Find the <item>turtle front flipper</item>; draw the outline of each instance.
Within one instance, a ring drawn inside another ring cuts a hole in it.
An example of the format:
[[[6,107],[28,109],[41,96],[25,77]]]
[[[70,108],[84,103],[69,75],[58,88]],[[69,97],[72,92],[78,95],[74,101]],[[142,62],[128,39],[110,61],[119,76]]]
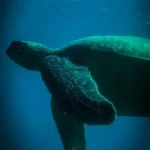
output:
[[[99,91],[96,83],[93,79],[88,69],[88,68],[74,64],[66,58],[59,57],[55,56],[48,56],[42,61],[41,68],[41,73],[43,80],[47,86],[48,89],[50,93],[54,96],[60,107],[61,108],[66,112],[70,114],[75,118],[82,121],[87,124],[94,125],[104,125],[112,123],[115,119],[116,115],[116,111],[112,103],[105,98]]]
[[[54,119],[60,136],[65,150],[86,150],[86,144],[84,130],[84,126],[83,122],[77,120],[69,114],[64,112],[60,107],[59,109],[59,105],[58,105],[56,100],[52,96],[51,103],[51,108],[53,116]]]

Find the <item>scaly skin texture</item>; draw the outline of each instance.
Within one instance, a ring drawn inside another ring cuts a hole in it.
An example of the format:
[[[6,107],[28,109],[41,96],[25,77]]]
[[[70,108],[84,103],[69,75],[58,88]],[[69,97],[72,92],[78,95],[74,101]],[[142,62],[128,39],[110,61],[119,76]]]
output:
[[[99,93],[98,88],[95,82],[92,78],[87,68],[80,66],[75,65],[65,58],[63,58],[55,56],[47,56],[43,61],[42,69],[41,71],[42,77],[45,83],[50,91],[55,97],[58,102],[58,103],[62,109],[68,113],[69,113],[79,120],[83,121],[84,123],[97,125],[95,124],[107,124],[112,123],[115,119],[116,113],[115,108],[114,108],[112,103],[110,102],[103,96]]]

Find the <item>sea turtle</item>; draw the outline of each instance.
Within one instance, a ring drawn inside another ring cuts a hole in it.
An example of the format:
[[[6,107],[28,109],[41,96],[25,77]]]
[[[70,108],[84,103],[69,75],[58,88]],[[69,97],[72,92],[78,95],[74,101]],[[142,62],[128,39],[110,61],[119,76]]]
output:
[[[128,36],[92,36],[73,41],[57,49],[52,49],[38,43],[21,41],[13,41],[8,48],[6,52],[9,57],[14,61],[25,68],[41,72],[42,78],[46,85],[52,96],[51,103],[51,108],[53,116],[65,150],[86,150],[86,143],[84,131],[84,123],[91,125],[105,125],[110,124],[115,120],[116,116],[127,116],[150,117],[150,103],[149,105],[150,97],[150,40],[145,38]]]

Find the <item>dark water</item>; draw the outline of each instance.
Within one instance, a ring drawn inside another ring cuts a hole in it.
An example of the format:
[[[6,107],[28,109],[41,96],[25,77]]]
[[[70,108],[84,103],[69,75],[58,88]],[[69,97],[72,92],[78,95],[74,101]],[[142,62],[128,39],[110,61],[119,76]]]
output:
[[[0,150],[63,150],[62,145],[50,111],[50,95],[42,81],[39,73],[26,70],[17,65],[4,55],[7,47],[12,40],[25,40],[39,42],[53,48],[62,46],[64,44],[72,40],[91,35],[132,35],[144,37],[150,37],[150,3],[145,0],[73,0],[6,0],[4,1],[0,0],[0,61],[1,65],[0,84]],[[144,119],[124,117],[120,117],[112,126],[85,126],[86,130],[87,144],[87,150],[150,150],[150,119]]]

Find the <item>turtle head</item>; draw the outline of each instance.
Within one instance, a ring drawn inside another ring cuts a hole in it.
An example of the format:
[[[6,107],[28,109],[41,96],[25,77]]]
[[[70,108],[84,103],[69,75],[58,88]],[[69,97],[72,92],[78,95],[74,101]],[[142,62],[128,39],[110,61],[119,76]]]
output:
[[[40,67],[40,63],[42,59],[46,57],[46,56],[51,54],[51,52],[49,48],[41,44],[32,42],[18,41],[13,41],[8,48],[7,47],[6,53],[11,59],[21,66],[27,69],[32,70],[36,70],[38,71]]]

